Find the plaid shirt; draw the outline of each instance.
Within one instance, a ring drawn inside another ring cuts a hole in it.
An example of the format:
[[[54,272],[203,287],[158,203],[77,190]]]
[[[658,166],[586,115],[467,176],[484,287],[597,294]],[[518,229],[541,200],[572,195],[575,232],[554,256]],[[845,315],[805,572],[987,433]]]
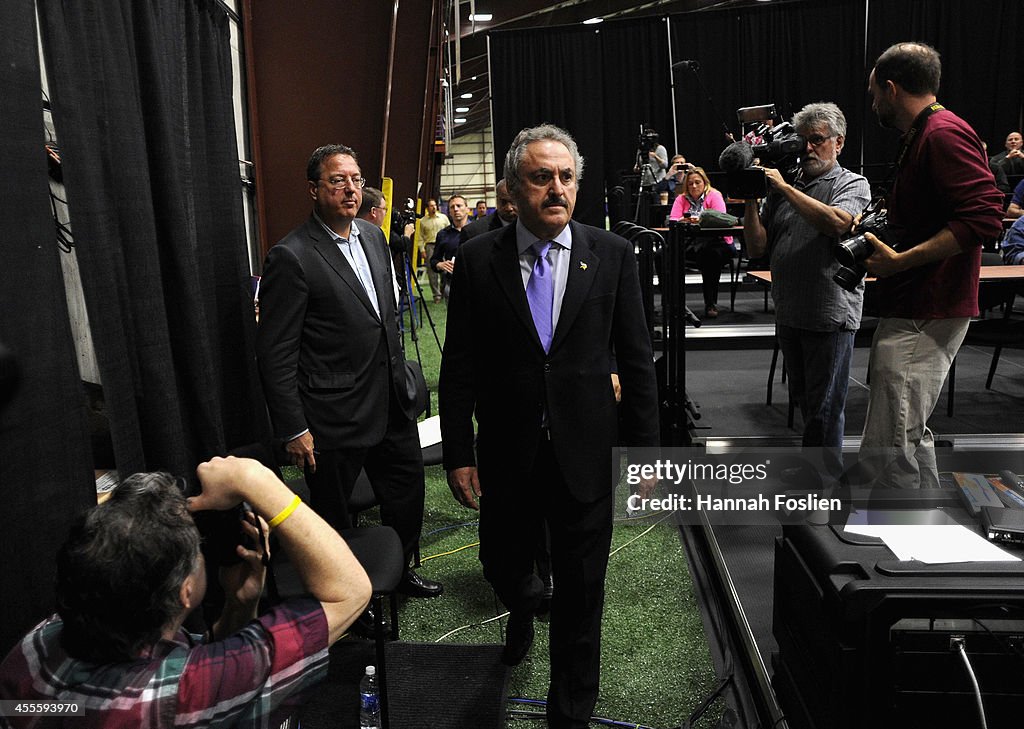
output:
[[[93,664],[70,658],[60,646],[61,619],[55,615],[39,624],[15,647],[0,666],[0,699],[73,701],[84,707],[85,716],[65,717],[28,716],[0,718],[0,725],[19,728],[82,727],[126,728],[155,727],[276,727],[297,702],[299,695],[325,677],[328,663],[327,620],[319,603],[309,598],[287,600],[225,640],[202,644],[201,637],[180,631],[173,641],[162,640],[146,654],[133,661],[114,664]]]

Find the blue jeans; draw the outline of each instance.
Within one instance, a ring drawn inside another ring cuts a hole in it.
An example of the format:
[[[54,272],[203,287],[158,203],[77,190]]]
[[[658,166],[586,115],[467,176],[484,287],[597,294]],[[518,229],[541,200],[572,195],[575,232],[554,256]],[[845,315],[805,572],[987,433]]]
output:
[[[848,390],[850,365],[855,332],[847,330],[821,332],[777,325],[777,335],[788,373],[790,398],[799,404],[804,423],[803,446],[842,448],[845,422],[845,404]]]

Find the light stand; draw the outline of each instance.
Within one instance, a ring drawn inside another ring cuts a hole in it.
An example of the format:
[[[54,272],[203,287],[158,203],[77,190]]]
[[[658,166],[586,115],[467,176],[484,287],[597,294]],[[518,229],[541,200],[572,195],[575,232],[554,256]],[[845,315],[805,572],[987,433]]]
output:
[[[700,67],[700,63],[695,60],[683,60],[671,65],[673,69],[681,67],[693,71],[695,77],[703,95],[704,95],[712,112],[719,118],[725,135],[728,139],[733,140],[733,135],[728,125],[716,107],[710,94],[703,82],[699,73]]]

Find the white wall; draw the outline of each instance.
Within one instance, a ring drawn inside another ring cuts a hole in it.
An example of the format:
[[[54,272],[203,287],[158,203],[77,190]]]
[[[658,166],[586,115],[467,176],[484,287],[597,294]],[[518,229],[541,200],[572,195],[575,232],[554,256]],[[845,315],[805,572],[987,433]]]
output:
[[[462,194],[466,199],[471,208],[479,198],[485,200],[492,209],[495,203],[494,187],[496,183],[492,150],[492,132],[489,126],[481,132],[452,139],[441,170],[440,185],[440,197],[445,200],[453,194]]]

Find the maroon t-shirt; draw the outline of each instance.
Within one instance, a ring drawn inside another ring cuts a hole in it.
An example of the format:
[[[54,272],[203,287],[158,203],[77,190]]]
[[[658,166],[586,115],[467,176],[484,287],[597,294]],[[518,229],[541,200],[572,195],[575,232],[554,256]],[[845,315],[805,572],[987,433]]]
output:
[[[970,317],[978,314],[977,293],[982,244],[999,236],[1001,229],[1003,195],[997,189],[979,138],[967,123],[948,110],[940,110],[930,115],[908,151],[888,199],[889,230],[898,250],[904,250],[924,242],[948,226],[962,249],[961,253],[940,261],[911,269],[878,281],[878,306],[882,316],[922,319]]]

